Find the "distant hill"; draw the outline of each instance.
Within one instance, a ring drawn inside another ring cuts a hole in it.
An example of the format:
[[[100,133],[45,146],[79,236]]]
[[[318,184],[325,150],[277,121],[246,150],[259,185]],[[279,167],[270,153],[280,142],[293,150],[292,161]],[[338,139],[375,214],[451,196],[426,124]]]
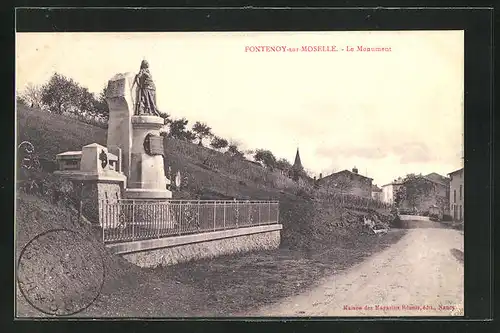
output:
[[[182,178],[186,177],[188,181],[186,190],[181,193],[174,193],[183,198],[202,199],[226,199],[230,198],[247,199],[277,199],[280,189],[288,188],[289,191],[296,190],[297,185],[291,180],[277,173],[271,173],[263,167],[245,159],[235,158],[214,150],[187,142],[171,138],[165,138],[165,171],[170,165],[173,175],[179,169]],[[19,105],[17,112],[17,124],[18,143],[25,140],[29,141],[34,144],[36,153],[43,159],[52,161],[58,153],[70,150],[80,150],[85,144],[96,143],[106,145],[106,130],[98,127],[81,122],[73,118],[49,113]]]

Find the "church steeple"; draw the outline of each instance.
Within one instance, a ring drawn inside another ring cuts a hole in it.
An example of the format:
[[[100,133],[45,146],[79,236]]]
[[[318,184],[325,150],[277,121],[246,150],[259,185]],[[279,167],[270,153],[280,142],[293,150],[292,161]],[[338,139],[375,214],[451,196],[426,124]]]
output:
[[[303,166],[302,165],[300,156],[299,152],[299,148],[297,148],[295,159],[293,166],[293,169],[299,171],[299,170],[303,170]]]

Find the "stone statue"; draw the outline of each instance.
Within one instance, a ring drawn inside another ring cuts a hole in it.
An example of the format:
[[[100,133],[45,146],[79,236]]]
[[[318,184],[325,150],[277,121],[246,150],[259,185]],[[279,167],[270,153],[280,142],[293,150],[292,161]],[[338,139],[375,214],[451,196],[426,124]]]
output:
[[[149,63],[144,59],[141,63],[140,72],[135,76],[134,84],[138,85],[136,101],[135,110],[135,115],[151,115],[160,116],[160,113],[157,107],[156,102],[156,90],[155,85],[153,81],[152,76],[149,70]]]

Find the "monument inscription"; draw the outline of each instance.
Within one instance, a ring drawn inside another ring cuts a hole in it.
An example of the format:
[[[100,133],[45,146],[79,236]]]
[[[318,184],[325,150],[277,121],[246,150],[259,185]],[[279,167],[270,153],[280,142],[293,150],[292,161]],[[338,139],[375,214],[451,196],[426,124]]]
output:
[[[119,97],[123,95],[123,92],[125,88],[125,80],[117,80],[115,81],[109,81],[108,86],[106,92],[106,97],[108,98]]]
[[[158,155],[164,155],[163,139],[161,136],[152,134],[148,134],[145,139],[144,142],[144,148],[147,154],[151,156]]]

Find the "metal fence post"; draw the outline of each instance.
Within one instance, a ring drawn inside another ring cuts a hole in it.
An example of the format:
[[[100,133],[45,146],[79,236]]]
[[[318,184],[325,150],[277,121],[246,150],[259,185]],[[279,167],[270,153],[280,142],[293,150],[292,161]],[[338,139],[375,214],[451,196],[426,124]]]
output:
[[[80,184],[79,205],[78,218],[78,223],[81,224],[82,222],[81,218],[82,218],[83,200],[83,193],[84,185],[82,181]]]
[[[132,239],[136,238],[135,237],[134,229],[135,227],[135,205],[133,200],[132,203],[132,232]]]
[[[183,207],[182,209],[183,203],[181,202],[179,202],[179,213],[178,230],[178,235],[181,235],[182,229],[181,231],[182,221],[182,215]]]
[[[214,226],[213,228],[215,232],[216,229],[216,213],[217,201],[215,201],[214,204],[214,217],[213,226]]]
[[[271,220],[271,202],[269,202],[269,206],[268,207],[269,209],[268,222],[272,221]]]
[[[223,228],[225,231],[226,227],[226,205],[227,207],[226,202],[225,200],[223,203]]]
[[[276,203],[277,214],[276,217],[276,222],[278,225],[279,221],[279,203]]]
[[[247,203],[247,213],[248,217],[247,221],[248,225],[251,225],[251,204],[249,203]]]
[[[261,205],[260,203],[256,204],[258,205],[258,225],[261,225],[262,221],[261,220]]]
[[[102,230],[102,240],[104,244],[105,242],[105,230],[104,217],[103,208],[104,208],[102,204],[102,200],[98,200],[98,205],[100,221],[101,226]]]

